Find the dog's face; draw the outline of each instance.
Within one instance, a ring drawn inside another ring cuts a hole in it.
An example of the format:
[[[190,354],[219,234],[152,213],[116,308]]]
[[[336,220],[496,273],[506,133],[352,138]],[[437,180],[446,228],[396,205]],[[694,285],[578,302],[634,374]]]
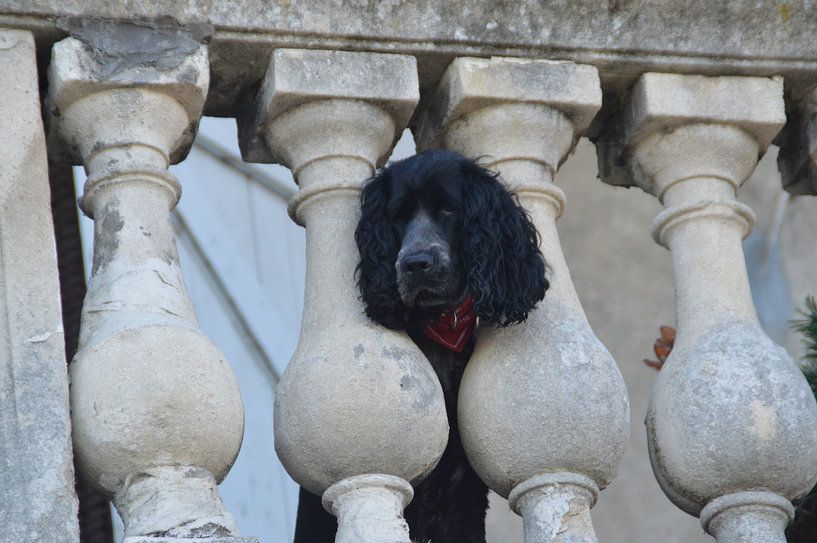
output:
[[[468,294],[482,323],[503,326],[524,320],[548,288],[544,260],[538,248],[538,235],[526,213],[495,175],[455,152],[440,150],[429,150],[386,167],[367,183],[362,192],[361,217],[355,235],[361,259],[358,269],[358,282],[367,315],[377,322],[391,328],[411,328],[457,304]]]
[[[458,177],[451,178],[431,171],[430,175],[415,176],[405,182],[393,185],[387,207],[387,213],[397,235],[399,250],[394,264],[398,291],[402,302],[406,307],[427,310],[444,309],[460,302],[465,294],[466,284],[461,255],[461,235],[462,183]]]

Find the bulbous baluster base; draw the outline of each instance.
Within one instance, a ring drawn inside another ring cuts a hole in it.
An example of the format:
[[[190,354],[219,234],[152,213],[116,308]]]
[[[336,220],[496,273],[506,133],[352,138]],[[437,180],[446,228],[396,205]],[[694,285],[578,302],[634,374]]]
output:
[[[690,344],[680,331],[673,351],[656,380],[646,418],[650,456],[657,479],[667,496],[679,507],[690,514],[698,515],[707,503],[742,489],[762,488],[786,497],[800,496],[812,488],[817,472],[810,451],[817,440],[817,412],[813,395],[800,370],[785,350],[773,343],[754,322],[726,321],[700,335]]]
[[[75,454],[82,471],[90,482],[108,495],[120,494],[127,478],[157,466],[198,466],[206,469],[219,481],[223,480],[238,454],[243,435],[243,409],[237,381],[220,352],[200,331],[179,326],[157,325],[122,330],[100,341],[91,341],[81,348],[70,367],[72,386],[71,403]]]

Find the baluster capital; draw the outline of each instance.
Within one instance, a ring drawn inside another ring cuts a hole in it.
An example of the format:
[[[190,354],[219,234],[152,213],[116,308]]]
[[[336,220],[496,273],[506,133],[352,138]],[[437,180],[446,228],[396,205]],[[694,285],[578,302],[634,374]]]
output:
[[[556,170],[590,123],[601,106],[602,95],[597,71],[594,67],[565,62],[538,60],[523,60],[495,57],[490,59],[461,57],[454,60],[445,71],[437,90],[421,104],[415,135],[419,148],[444,147],[457,149],[473,159],[485,152],[485,161],[492,164],[511,159],[532,161],[543,164],[551,173]],[[473,126],[483,112],[488,115],[483,126]],[[468,128],[461,126],[467,117]],[[515,135],[508,139],[509,131]]]
[[[706,176],[725,180],[737,188],[752,172],[757,162],[758,154],[764,152],[785,122],[782,78],[742,77],[712,77],[659,73],[646,73],[639,78],[619,113],[609,120],[597,143],[600,177],[606,183],[619,186],[637,186],[663,200],[663,193],[675,182],[692,177]],[[723,127],[732,127],[731,137]]]
[[[90,32],[81,38],[69,37],[54,44],[49,72],[48,118],[50,154],[59,159],[88,166],[87,160],[106,146],[144,143],[157,148],[169,163],[179,162],[187,155],[196,132],[209,85],[209,69],[207,48],[182,29],[165,30],[155,29],[134,37],[142,48],[134,51],[111,37],[119,32],[134,33],[129,24],[120,28],[114,23],[98,35]],[[157,43],[152,49],[149,43]]]
[[[292,169],[297,178],[302,167],[316,158],[337,155],[359,157],[373,167],[384,159],[387,152],[400,136],[402,127],[407,123],[419,98],[416,60],[411,56],[323,50],[277,49],[272,54],[266,76],[254,101],[243,110],[239,122],[239,141],[243,158],[250,162],[280,163]],[[384,137],[377,137],[376,147],[365,146],[361,149],[358,133],[367,131],[365,119],[342,114],[346,108],[354,111],[356,105],[382,110],[393,121],[392,132]],[[321,105],[308,119],[290,120],[287,114]],[[278,128],[284,125],[297,133],[281,132]]]
[[[383,161],[399,137],[419,98],[416,62],[412,56],[317,50],[279,49],[273,52],[265,79],[257,96],[240,115],[239,122],[239,142],[244,159],[251,162],[270,162],[282,164],[291,169],[301,189],[288,207],[295,222],[303,223],[300,210],[303,204],[313,196],[333,189],[358,189]]]

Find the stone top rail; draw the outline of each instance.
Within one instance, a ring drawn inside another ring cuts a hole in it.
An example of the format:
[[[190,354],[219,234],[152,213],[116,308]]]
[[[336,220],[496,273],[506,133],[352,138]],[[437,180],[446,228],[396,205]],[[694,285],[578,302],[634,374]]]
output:
[[[176,21],[210,28],[211,90],[204,110],[207,115],[234,116],[245,96],[251,96],[265,72],[272,49],[284,47],[369,51],[408,54],[417,57],[421,90],[434,86],[451,60],[458,56],[501,56],[567,60],[598,67],[604,92],[612,95],[630,87],[641,73],[648,71],[718,75],[784,75],[788,94],[795,97],[817,80],[817,18],[810,0],[752,3],[736,0],[713,3],[707,0],[690,0],[654,3],[619,0],[580,0],[552,2],[501,3],[490,0],[430,0],[344,3],[321,0],[288,1],[244,0],[240,10],[225,2],[164,0],[126,4],[95,0],[0,0],[0,26],[34,31],[41,60],[45,64],[52,44],[70,33],[79,17],[87,27],[105,19],[140,21],[158,25]],[[595,125],[587,134],[594,135]]]

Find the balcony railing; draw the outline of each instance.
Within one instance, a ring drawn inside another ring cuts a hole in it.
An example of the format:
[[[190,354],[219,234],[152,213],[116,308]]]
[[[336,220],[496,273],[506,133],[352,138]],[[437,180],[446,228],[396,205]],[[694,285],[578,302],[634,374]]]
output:
[[[655,476],[667,496],[720,542],[747,541],[783,542],[793,505],[817,480],[817,403],[793,359],[762,330],[751,298],[741,242],[754,225],[754,212],[735,195],[776,136],[784,187],[796,194],[817,194],[817,45],[817,18],[781,21],[754,34],[768,16],[734,4],[735,22],[720,23],[734,33],[719,41],[699,2],[677,15],[702,24],[700,40],[681,39],[677,24],[647,5],[639,15],[658,29],[626,18],[634,7],[577,3],[575,14],[549,20],[546,6],[531,5],[525,18],[472,1],[453,11],[431,1],[400,7],[383,4],[358,14],[343,8],[337,16],[321,3],[279,4],[255,23],[261,2],[230,10],[177,11],[144,5],[136,15],[100,2],[93,19],[87,6],[0,2],[0,113],[8,126],[1,154],[0,263],[4,358],[1,386],[4,481],[20,495],[0,501],[9,540],[78,541],[71,447],[82,475],[114,502],[131,543],[162,539],[245,542],[217,491],[241,448],[244,407],[229,363],[200,330],[181,273],[170,215],[181,195],[169,165],[185,159],[202,114],[235,116],[244,160],[285,164],[299,185],[288,211],[307,230],[306,294],[299,345],[275,393],[275,448],[288,473],[339,518],[338,542],[410,542],[401,511],[446,446],[447,424],[442,392],[427,361],[406,335],[379,327],[364,317],[353,278],[358,257],[353,238],[362,183],[385,161],[403,128],[411,127],[419,147],[445,147],[473,157],[486,156],[533,218],[549,263],[552,289],[527,322],[485,333],[463,379],[459,402],[462,439],[476,473],[523,518],[525,542],[596,542],[590,511],[622,462],[630,427],[629,401],[617,364],[590,327],[569,273],[555,224],[568,204],[553,176],[584,134],[596,142],[602,182],[643,188],[664,206],[653,222],[652,236],[672,254],[678,330],[676,346],[654,387],[647,415],[648,444]],[[82,313],[80,348],[70,367],[71,395],[64,366],[46,170],[46,158],[83,165],[89,176],[79,205],[95,221],[93,269]],[[123,21],[166,14],[184,23]],[[398,387],[406,372],[417,380],[412,391]],[[30,443],[24,455],[8,443]],[[399,16],[405,26],[381,26]]]

